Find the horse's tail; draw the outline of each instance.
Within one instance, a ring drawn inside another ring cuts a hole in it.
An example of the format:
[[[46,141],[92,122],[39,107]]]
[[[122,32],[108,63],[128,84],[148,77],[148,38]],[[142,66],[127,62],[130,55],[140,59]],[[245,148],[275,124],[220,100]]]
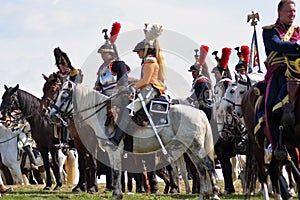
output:
[[[73,153],[71,152],[70,151],[66,161],[67,163],[66,169],[67,171],[67,183],[70,184],[74,184],[75,182],[76,171],[77,165],[76,159]]]
[[[204,143],[204,147],[207,153],[209,158],[213,161],[214,161],[214,144],[213,135],[210,123],[209,122],[207,118],[206,123],[206,130]]]
[[[258,164],[256,159],[253,153],[253,144],[251,140],[249,138],[248,142],[248,146],[246,154],[246,168],[245,175],[246,183],[244,186],[243,190],[246,196],[248,195],[249,198],[250,193],[255,190],[256,186],[256,181],[258,174],[257,175],[258,170],[257,166]]]

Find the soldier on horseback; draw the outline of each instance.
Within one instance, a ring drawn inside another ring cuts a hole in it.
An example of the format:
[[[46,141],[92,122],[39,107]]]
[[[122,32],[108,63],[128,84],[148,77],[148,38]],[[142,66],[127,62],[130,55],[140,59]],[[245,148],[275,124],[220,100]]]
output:
[[[60,79],[62,81],[62,85],[65,81],[69,80],[77,84],[82,83],[83,75],[80,69],[77,69],[72,66],[71,62],[66,53],[62,51],[58,46],[54,50],[54,54],[56,65],[57,66],[59,70],[57,74],[59,75]],[[63,126],[56,130],[61,132],[60,140],[60,144],[56,144],[53,146],[67,148],[69,147],[69,142],[70,136],[68,128],[65,125],[61,125]]]
[[[195,57],[196,61],[194,65],[192,65],[188,71],[193,73],[192,74],[193,78],[194,78],[192,86],[192,92],[191,96],[186,99],[188,102],[192,104],[199,109],[204,111],[209,120],[211,119],[211,110],[212,103],[210,98],[211,96],[211,91],[212,85],[208,72],[208,68],[205,62],[205,59],[207,55],[209,47],[203,44],[200,48],[200,56],[197,54],[199,50],[195,49],[196,55],[195,53]]]
[[[59,70],[59,74],[62,80],[65,80],[62,82],[66,82],[64,81],[69,80],[75,83],[82,83],[83,76],[82,73],[81,69],[77,69],[72,66],[71,62],[66,53],[62,51],[59,47],[57,47],[54,49],[54,53],[56,65],[57,66]]]
[[[18,148],[24,150],[28,156],[30,163],[30,168],[34,170],[38,170],[38,165],[37,167],[36,162],[32,147],[33,147],[35,143],[31,136],[31,132],[29,123],[24,119],[21,112],[19,111],[15,111],[13,115],[12,113],[11,116],[7,116],[5,121],[1,123],[3,123],[3,125],[10,129],[16,134],[18,134]]]
[[[110,33],[110,38],[107,34],[107,29],[103,29],[105,43],[98,49],[98,53],[101,54],[103,61],[102,65],[99,68],[97,74],[97,79],[94,88],[105,95],[110,96],[128,86],[128,73],[130,72],[130,68],[126,64],[124,61],[120,60],[116,47],[115,42],[119,33],[121,26],[118,22],[115,22]],[[117,96],[116,98],[112,98],[110,102],[107,105],[108,114],[105,124],[107,126],[112,122],[116,122],[116,128],[114,134],[108,136],[109,140],[105,143],[117,147],[122,139],[124,135],[124,129],[120,128],[121,121],[121,117],[126,111],[126,105],[128,105],[129,100],[126,95],[120,94],[123,97]],[[131,149],[131,144],[125,144],[124,147],[127,151]],[[128,117],[128,111],[127,114]]]
[[[223,96],[227,88],[231,81],[231,75],[228,65],[229,58],[231,54],[231,49],[226,47],[222,49],[222,55],[220,59],[217,55],[218,51],[215,51],[211,54],[214,55],[217,62],[217,66],[212,69],[211,73],[214,73],[216,81],[216,83],[214,87],[214,92],[213,97],[214,105],[215,109],[218,109],[218,106],[221,101],[221,99]]]
[[[294,106],[299,87],[299,66],[300,34],[299,26],[294,26],[293,23],[296,11],[295,2],[291,0],[281,0],[278,5],[278,18],[275,24],[263,27],[263,39],[267,58],[265,62],[267,70],[264,82],[266,84],[265,107],[265,115],[267,132],[267,136],[275,154],[275,149],[278,154],[277,159],[283,159],[285,156],[285,152],[280,148],[281,144],[279,144],[280,139],[279,128],[280,125],[294,125],[295,118],[294,113]]]
[[[236,140],[236,149],[242,151],[243,153],[246,149],[247,142],[248,136],[247,131],[245,125],[235,111],[233,111],[232,114],[233,120],[235,120],[235,123],[237,127],[237,131],[235,136]],[[245,45],[242,45],[241,48],[237,47],[234,49],[237,50],[237,54],[239,58],[239,62],[238,63],[235,67],[235,69],[238,75],[242,76],[246,75],[247,76],[247,80],[248,79],[250,78],[245,74],[247,74],[248,69],[249,65],[250,53],[249,47]],[[241,50],[241,51],[239,50],[240,48]]]

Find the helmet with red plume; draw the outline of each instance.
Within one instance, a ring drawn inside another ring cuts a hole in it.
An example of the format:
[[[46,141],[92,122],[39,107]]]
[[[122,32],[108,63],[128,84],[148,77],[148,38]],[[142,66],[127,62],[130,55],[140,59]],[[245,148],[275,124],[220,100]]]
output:
[[[219,70],[219,71],[222,75],[222,77],[226,77],[231,79],[231,74],[228,67],[228,63],[231,53],[231,48],[228,48],[226,47],[222,49],[222,54],[220,59],[217,55],[218,51],[215,51],[211,54],[216,56],[215,57],[215,58],[218,64],[217,65],[213,70],[212,72],[216,71],[214,70]]]
[[[237,71],[240,70],[245,70],[247,71],[249,63],[250,53],[249,47],[245,45],[244,45],[240,47],[241,51],[239,51],[239,47],[236,47],[235,50],[237,50],[237,54],[239,58],[239,62],[238,63],[235,67],[236,72]]]
[[[110,34],[110,38],[107,33],[108,31],[108,29],[103,29],[102,32],[104,35],[105,43],[98,49],[98,53],[111,53],[113,56],[118,57],[117,55],[116,48],[115,49],[114,44],[117,38],[121,27],[120,23],[117,22],[113,23],[112,28]]]

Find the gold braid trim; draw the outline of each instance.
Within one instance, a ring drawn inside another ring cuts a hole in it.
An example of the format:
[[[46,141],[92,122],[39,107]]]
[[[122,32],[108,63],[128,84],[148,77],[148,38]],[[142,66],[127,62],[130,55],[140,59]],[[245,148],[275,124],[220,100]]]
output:
[[[283,105],[287,104],[289,100],[289,96],[287,94],[284,99],[279,102],[273,107],[272,112],[273,112],[278,109],[282,107],[283,107]]]
[[[257,124],[254,129],[254,135],[256,135],[259,130],[260,130],[262,126],[261,125],[264,121],[264,117],[260,117]]]

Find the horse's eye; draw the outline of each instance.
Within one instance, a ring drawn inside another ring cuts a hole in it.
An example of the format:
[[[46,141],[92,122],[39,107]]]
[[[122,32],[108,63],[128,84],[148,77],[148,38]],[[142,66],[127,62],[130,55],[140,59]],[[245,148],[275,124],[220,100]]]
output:
[[[231,95],[233,92],[234,94],[234,89],[230,90]]]
[[[245,91],[240,91],[240,94],[244,94]]]

